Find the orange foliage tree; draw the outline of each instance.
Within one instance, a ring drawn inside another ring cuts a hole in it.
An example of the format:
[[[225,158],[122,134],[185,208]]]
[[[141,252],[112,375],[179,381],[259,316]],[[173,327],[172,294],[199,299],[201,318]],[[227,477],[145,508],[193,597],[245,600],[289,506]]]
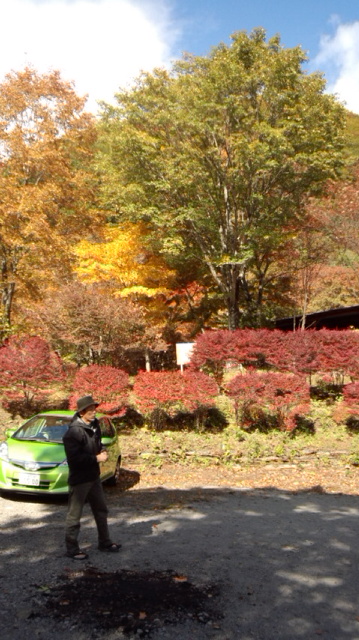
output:
[[[57,70],[40,76],[33,68],[26,68],[22,71],[8,73],[0,86],[0,293],[2,327],[3,335],[11,326],[13,305],[16,295],[36,297],[48,285],[68,276],[71,269],[71,246],[74,240],[82,236],[85,230],[93,227],[98,218],[93,207],[95,195],[95,180],[90,169],[95,132],[93,117],[83,111],[85,99],[77,96],[71,83],[62,80]]]

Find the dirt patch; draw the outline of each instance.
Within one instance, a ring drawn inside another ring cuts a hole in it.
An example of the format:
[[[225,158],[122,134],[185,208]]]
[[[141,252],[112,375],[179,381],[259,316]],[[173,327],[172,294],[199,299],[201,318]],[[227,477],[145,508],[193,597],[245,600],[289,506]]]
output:
[[[168,571],[164,572],[154,571],[143,573],[126,570],[111,572],[105,572],[92,567],[88,567],[83,570],[68,571],[66,575],[61,577],[61,584],[43,593],[47,601],[43,610],[36,615],[49,615],[57,618],[73,618],[77,626],[91,629],[93,633],[116,629],[126,634],[134,633],[140,636],[150,635],[153,630],[167,624],[176,624],[188,617],[203,624],[214,623],[221,616],[213,607],[213,599],[220,591],[214,584],[197,586],[189,582],[187,577]]]
[[[205,467],[197,465],[164,464],[158,469],[152,467],[146,468],[139,466],[140,479],[137,484],[138,476],[133,475],[133,491],[144,489],[154,490],[158,487],[186,490],[196,488],[201,495],[201,489],[215,487],[245,489],[275,488],[280,490],[297,491],[320,491],[326,493],[357,495],[359,490],[359,467],[345,464],[335,460],[331,460],[327,463],[317,462],[303,464],[291,463],[256,464],[239,466],[210,465]],[[170,502],[170,506],[174,506],[170,497],[166,494]],[[161,508],[167,507],[161,503]]]

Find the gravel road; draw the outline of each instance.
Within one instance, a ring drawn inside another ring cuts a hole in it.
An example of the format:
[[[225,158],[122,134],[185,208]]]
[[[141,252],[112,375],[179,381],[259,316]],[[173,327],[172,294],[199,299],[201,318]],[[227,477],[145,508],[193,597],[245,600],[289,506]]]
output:
[[[72,616],[52,617],[46,613],[46,601],[51,590],[64,580],[64,575],[91,567],[108,572],[127,570],[142,572],[171,570],[198,587],[211,583],[218,587],[218,594],[211,598],[210,606],[217,615],[186,617],[175,625],[162,620],[149,636],[155,640],[309,640],[321,637],[327,640],[359,640],[358,563],[359,497],[355,495],[329,494],[312,492],[289,492],[272,489],[197,488],[181,490],[162,487],[143,489],[139,486],[125,493],[107,487],[106,492],[110,513],[110,525],[114,540],[123,544],[120,554],[102,554],[96,549],[96,533],[90,511],[85,512],[81,535],[81,546],[89,551],[89,560],[83,564],[64,557],[63,535],[66,501],[32,500],[28,497],[0,497],[1,549],[0,633],[3,640],[88,640],[92,638],[118,640],[126,637],[121,626],[115,629],[85,628]]]

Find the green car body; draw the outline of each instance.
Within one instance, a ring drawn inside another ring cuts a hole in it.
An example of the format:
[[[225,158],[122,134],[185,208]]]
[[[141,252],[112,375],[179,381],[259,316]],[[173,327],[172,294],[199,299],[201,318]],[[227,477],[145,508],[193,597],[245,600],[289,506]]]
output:
[[[69,490],[68,483],[68,467],[62,438],[69,425],[74,414],[74,411],[50,411],[37,414],[15,430],[8,429],[6,433],[7,439],[0,444],[0,491],[5,491],[56,495],[67,494]],[[116,430],[109,417],[99,414],[98,418],[101,426],[102,444],[107,450],[109,455],[107,463],[101,463],[101,481],[115,482],[120,472],[121,458]]]

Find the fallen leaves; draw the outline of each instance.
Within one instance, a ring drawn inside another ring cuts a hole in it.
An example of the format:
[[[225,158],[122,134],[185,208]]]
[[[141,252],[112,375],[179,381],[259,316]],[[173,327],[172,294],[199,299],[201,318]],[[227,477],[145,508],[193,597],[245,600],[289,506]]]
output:
[[[187,582],[188,580],[187,576],[181,575],[176,575],[172,577],[175,582],[181,583],[179,582]]]
[[[141,481],[138,487],[139,489],[156,487],[161,486],[185,489],[196,487],[230,487],[251,489],[262,488],[274,488],[291,491],[310,491],[318,493],[341,493],[357,495],[359,488],[359,469],[355,467],[348,467],[337,461],[331,461],[330,465],[316,462],[302,467],[298,465],[279,466],[273,465],[269,468],[264,464],[255,464],[236,468],[216,465],[204,467],[199,465],[164,464],[160,469],[150,467],[141,471]]]

